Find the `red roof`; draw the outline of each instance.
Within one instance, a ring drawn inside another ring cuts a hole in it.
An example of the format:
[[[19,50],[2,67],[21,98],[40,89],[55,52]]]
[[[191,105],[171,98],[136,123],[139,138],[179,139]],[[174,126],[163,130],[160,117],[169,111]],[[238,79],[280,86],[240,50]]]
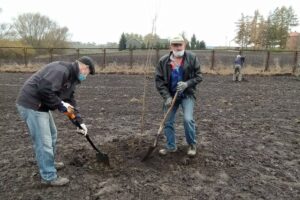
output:
[[[300,33],[296,32],[292,32],[288,35],[291,37],[296,37],[300,35]]]

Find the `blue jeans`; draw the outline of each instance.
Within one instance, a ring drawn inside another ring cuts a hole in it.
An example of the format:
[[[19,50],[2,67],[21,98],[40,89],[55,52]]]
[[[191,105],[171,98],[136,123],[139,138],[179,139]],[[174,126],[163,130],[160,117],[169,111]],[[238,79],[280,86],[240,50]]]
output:
[[[56,147],[57,135],[57,131],[51,112],[41,112],[26,108],[22,106],[18,105],[17,106],[18,111],[22,118],[26,123],[29,129],[30,134],[32,139],[36,158],[39,169],[40,174],[42,178],[47,181],[51,181],[57,178],[57,172],[55,168],[54,161]]]
[[[194,105],[195,101],[194,98],[188,97],[184,97],[186,98],[179,98],[175,103],[169,115],[165,124],[164,131],[167,141],[166,148],[169,149],[175,149],[176,147],[175,132],[174,125],[176,113],[180,105],[181,105],[183,111],[184,117],[184,125],[186,141],[189,145],[196,144],[196,137],[195,122],[193,118],[193,113]],[[167,108],[165,106],[164,111],[166,112]]]

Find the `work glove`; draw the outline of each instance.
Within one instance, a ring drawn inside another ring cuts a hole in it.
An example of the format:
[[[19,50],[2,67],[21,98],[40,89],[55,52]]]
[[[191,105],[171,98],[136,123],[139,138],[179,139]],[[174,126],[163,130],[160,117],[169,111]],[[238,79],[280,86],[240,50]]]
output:
[[[88,130],[85,124],[84,123],[80,124],[80,125],[82,129],[81,130],[78,126],[76,132],[85,136],[87,135],[88,131]]]
[[[165,101],[164,105],[167,107],[170,107],[172,103],[172,97],[168,97]]]
[[[63,101],[62,100],[60,105],[59,103],[58,110],[63,113],[68,113],[73,114],[74,112],[74,107],[70,104]]]
[[[188,86],[189,85],[185,82],[181,82],[183,81],[177,83],[177,88],[176,88],[178,92],[183,92]]]

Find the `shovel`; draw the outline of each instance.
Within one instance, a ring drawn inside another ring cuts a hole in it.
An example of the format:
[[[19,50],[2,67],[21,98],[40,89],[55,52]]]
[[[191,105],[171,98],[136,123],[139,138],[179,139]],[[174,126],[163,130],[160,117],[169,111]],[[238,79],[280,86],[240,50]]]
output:
[[[172,109],[176,101],[178,94],[178,90],[175,94],[175,96],[173,98],[171,105],[165,114],[163,119],[160,124],[160,126],[157,133],[156,137],[152,146],[150,146],[147,153],[141,161],[143,162],[143,161],[147,160],[157,146],[158,139],[160,134],[161,134],[162,130],[163,130],[164,124],[168,116],[168,115]]]
[[[110,166],[109,159],[108,155],[101,152],[93,143],[88,134],[85,135],[85,136],[88,141],[94,149],[95,150],[97,151],[96,156],[98,162],[103,162],[105,165]]]
[[[93,148],[93,149],[97,151],[96,156],[98,162],[103,162],[105,165],[110,166],[109,159],[108,155],[101,152],[94,144],[90,138],[88,134],[85,135],[86,138]],[[76,116],[72,113],[73,114],[66,113],[64,113],[68,116],[72,123],[80,129],[83,129],[80,124],[76,119]]]

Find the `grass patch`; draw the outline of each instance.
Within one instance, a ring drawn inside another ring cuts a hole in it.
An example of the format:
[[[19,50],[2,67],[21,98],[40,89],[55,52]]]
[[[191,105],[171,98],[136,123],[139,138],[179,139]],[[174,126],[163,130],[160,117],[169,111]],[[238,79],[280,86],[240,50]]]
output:
[[[242,73],[246,75],[267,75],[293,75],[292,71],[292,67],[286,67],[272,66],[268,71],[264,71],[264,67],[260,67],[249,66],[249,65],[243,68],[242,69]],[[205,67],[205,65],[202,69],[202,71],[203,73],[220,75],[229,75],[233,74],[233,67],[229,66],[219,66],[212,70],[210,67]],[[298,69],[297,69],[294,75],[298,75],[300,74],[300,70]]]
[[[103,74],[135,74],[137,75],[145,73],[145,66],[137,65],[132,67],[125,65],[124,66],[118,65],[112,65],[114,64],[104,67],[96,66],[96,73]],[[254,67],[248,65],[242,69],[242,73],[246,75],[293,75],[291,66],[282,67],[276,66],[270,66],[270,71],[264,71],[264,67]],[[14,72],[31,73],[35,72],[41,68],[44,64],[27,65],[27,67],[23,65],[6,65],[0,67],[0,72]],[[229,75],[233,73],[233,68],[230,66],[219,65],[212,70],[209,66],[202,66],[201,69],[203,73],[208,74],[225,75]],[[147,66],[146,68],[147,74],[155,74],[155,66]],[[299,76],[300,72],[299,66],[294,75]]]

